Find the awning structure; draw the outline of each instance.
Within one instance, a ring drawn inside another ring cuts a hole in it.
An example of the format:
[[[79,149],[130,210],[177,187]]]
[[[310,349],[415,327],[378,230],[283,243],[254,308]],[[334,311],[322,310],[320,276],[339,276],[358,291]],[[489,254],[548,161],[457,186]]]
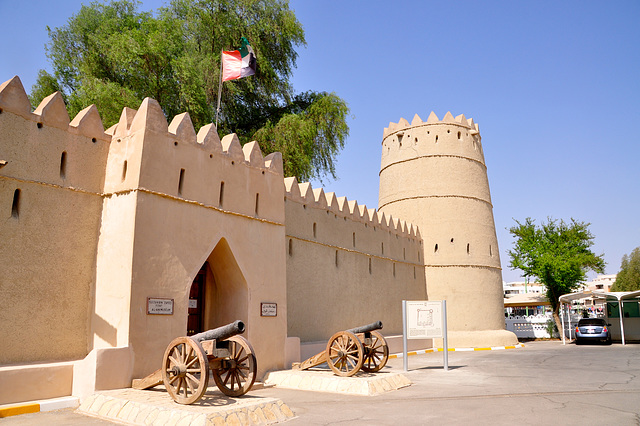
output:
[[[517,294],[511,297],[504,299],[504,307],[526,307],[546,305],[550,305],[550,303],[544,294],[540,293],[525,293],[523,294]]]
[[[631,300],[640,299],[640,290],[636,291],[630,292],[596,292],[590,291],[565,294],[559,298],[561,305],[561,312],[565,303],[570,303],[573,301],[589,297],[619,302],[618,303],[622,344],[625,345],[623,306],[624,300]],[[561,315],[563,330],[564,328],[564,315]],[[565,343],[564,331],[562,335],[564,345]]]

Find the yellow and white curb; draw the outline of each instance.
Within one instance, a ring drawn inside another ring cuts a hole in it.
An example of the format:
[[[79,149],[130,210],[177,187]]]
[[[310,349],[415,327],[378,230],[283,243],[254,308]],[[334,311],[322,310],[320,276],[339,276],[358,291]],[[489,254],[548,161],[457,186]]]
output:
[[[78,398],[69,396],[70,397],[64,397],[42,400],[19,403],[12,404],[0,405],[0,418],[3,418],[17,415],[49,411],[57,410],[67,408],[75,408],[79,406],[79,402]]]
[[[523,348],[525,344],[519,343],[517,345],[505,346],[488,347],[476,348],[448,348],[448,352],[465,352],[478,351],[501,350]],[[443,348],[432,348],[428,349],[408,352],[407,355],[408,356],[438,352],[443,352]],[[389,359],[398,358],[403,358],[403,353],[398,353],[389,355]]]

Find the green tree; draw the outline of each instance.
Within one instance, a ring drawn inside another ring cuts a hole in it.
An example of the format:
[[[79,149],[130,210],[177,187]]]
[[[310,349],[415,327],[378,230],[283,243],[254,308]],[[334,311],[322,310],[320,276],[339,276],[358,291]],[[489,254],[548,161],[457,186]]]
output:
[[[553,314],[558,330],[562,330],[561,322],[559,316],[559,297],[577,290],[581,282],[585,280],[587,271],[591,270],[603,274],[605,265],[603,255],[595,255],[590,248],[593,244],[594,237],[588,229],[589,224],[571,219],[570,223],[549,218],[547,222],[537,226],[532,218],[527,218],[524,223],[516,221],[516,225],[508,229],[515,239],[513,249],[509,251],[511,269],[519,269],[523,271],[525,277],[536,277],[546,288],[546,295],[553,310]]]
[[[257,67],[255,76],[225,82],[222,87],[220,116],[217,130],[222,134],[236,132],[242,144],[256,139],[265,154],[282,149],[286,172],[302,180],[329,175],[335,178],[334,158],[343,147],[348,133],[347,119],[349,111],[346,102],[336,95],[323,92],[309,92],[296,95],[289,81],[297,59],[296,46],[305,45],[304,30],[285,0],[172,0],[167,7],[159,9],[156,14],[138,11],[139,3],[132,0],[113,0],[109,3],[92,3],[71,17],[66,25],[49,31],[47,54],[53,67],[53,74],[42,71],[31,93],[32,103],[37,104],[54,89],[62,91],[71,117],[88,105],[95,103],[107,128],[117,122],[123,107],[137,108],[145,96],[158,100],[168,118],[187,111],[197,128],[214,121],[219,89],[221,50],[237,50],[242,35],[249,40],[257,56]]]
[[[635,291],[640,290],[640,247],[633,249],[630,255],[625,254],[622,258],[620,270],[616,276],[616,280],[611,289],[613,291]]]

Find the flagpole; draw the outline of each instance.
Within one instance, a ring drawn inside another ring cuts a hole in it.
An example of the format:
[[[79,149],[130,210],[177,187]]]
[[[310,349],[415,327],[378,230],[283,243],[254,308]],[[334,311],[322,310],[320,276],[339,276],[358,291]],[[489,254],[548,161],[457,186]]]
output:
[[[221,50],[220,65],[220,71],[219,86],[217,103],[216,114],[216,119],[215,123],[216,127],[216,131],[218,128],[218,117],[220,109],[221,97],[222,80],[223,68],[223,60],[222,56],[223,54]]]

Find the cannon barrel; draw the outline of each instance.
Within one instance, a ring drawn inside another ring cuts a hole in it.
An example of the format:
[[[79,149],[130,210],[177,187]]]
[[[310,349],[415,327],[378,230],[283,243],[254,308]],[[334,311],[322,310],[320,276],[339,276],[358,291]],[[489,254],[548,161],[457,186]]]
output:
[[[224,340],[236,335],[241,334],[245,331],[245,325],[241,320],[236,320],[235,322],[191,336],[191,339],[200,342],[207,340],[215,339],[219,341]]]
[[[356,334],[360,333],[364,333],[373,331],[378,330],[383,328],[383,326],[381,321],[377,321],[370,324],[354,328],[345,331],[347,331]]]

